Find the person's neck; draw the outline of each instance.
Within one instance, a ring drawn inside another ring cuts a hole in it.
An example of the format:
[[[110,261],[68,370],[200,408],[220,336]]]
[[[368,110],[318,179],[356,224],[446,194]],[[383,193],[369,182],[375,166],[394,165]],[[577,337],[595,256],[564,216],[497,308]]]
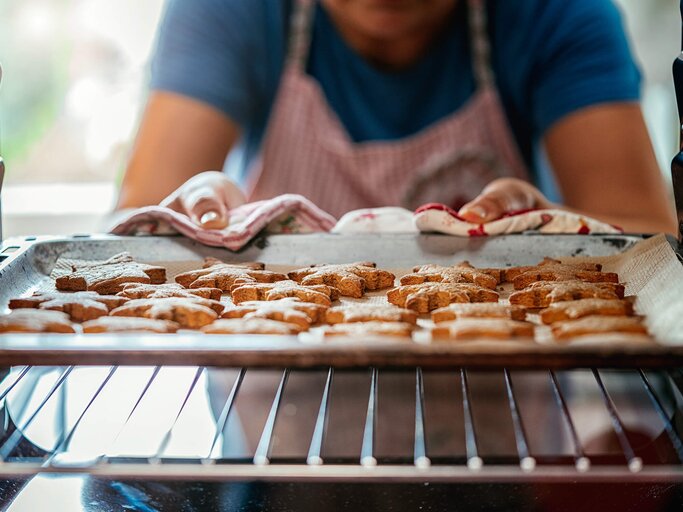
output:
[[[433,25],[395,39],[375,38],[364,33],[347,20],[330,9],[326,9],[327,14],[348,46],[365,59],[381,69],[396,71],[409,67],[420,59],[451,22],[452,16],[444,17]]]

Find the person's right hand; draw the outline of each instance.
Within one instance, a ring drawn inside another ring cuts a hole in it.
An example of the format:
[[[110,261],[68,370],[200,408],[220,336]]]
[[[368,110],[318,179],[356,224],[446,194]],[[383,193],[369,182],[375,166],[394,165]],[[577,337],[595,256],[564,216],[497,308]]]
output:
[[[186,215],[199,226],[206,229],[222,229],[229,225],[229,210],[245,203],[246,197],[237,185],[219,171],[205,171],[191,178],[162,201],[160,205],[170,208]]]

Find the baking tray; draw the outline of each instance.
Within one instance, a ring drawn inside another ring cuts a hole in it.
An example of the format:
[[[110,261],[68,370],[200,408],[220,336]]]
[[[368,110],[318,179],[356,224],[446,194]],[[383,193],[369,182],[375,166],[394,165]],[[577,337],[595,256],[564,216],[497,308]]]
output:
[[[635,367],[678,367],[683,365],[683,346],[676,344],[656,344],[569,346],[510,343],[504,351],[490,350],[482,343],[441,344],[366,343],[361,339],[351,345],[338,343],[306,344],[293,337],[253,336],[208,336],[192,332],[178,335],[0,335],[0,365],[33,364],[44,365],[89,364],[164,365],[190,365],[317,368],[333,365],[338,368],[420,366],[426,368],[501,368]],[[370,260],[385,268],[405,268],[424,263],[451,264],[466,259],[476,266],[533,265],[544,257],[610,256],[627,250],[643,239],[643,235],[554,235],[526,234],[479,238],[462,238],[442,235],[378,234],[346,235],[313,234],[309,235],[274,235],[258,239],[239,252],[207,247],[182,237],[119,237],[103,235],[78,235],[67,238],[52,237],[15,239],[4,242],[0,254],[0,308],[5,308],[10,298],[28,293],[45,285],[58,259],[104,259],[125,250],[141,261],[200,261],[207,255],[227,261],[262,261],[267,264],[302,266],[318,262],[337,263]],[[677,242],[671,238],[670,243],[679,253]]]

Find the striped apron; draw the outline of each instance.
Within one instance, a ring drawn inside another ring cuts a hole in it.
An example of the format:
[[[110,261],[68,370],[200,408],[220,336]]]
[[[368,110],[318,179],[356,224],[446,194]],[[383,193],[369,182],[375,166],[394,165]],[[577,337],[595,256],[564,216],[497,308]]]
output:
[[[354,142],[325,98],[318,82],[305,71],[310,46],[315,0],[296,0],[291,26],[288,54],[263,144],[262,154],[249,172],[248,195],[251,201],[267,199],[283,193],[300,193],[337,217],[353,209],[386,206],[403,206],[411,209],[428,202],[439,202],[458,208],[475,197],[491,180],[502,177],[528,178],[528,174],[509,127],[495,83],[490,62],[490,49],[484,0],[468,0],[468,18],[476,91],[460,109],[411,136],[393,141]]]

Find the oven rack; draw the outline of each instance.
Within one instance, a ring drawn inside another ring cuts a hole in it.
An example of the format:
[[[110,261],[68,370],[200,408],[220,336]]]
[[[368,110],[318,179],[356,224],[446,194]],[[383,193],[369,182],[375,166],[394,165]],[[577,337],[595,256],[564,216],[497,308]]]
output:
[[[466,481],[540,481],[683,482],[683,448],[679,420],[683,374],[677,371],[620,370],[596,369],[481,372],[464,368],[438,372],[419,368],[401,371],[373,369],[355,372],[330,368],[313,371],[286,369],[265,371],[242,368],[230,370],[199,367],[24,367],[13,371],[2,383],[0,395],[4,408],[6,429],[0,443],[0,476],[6,478],[45,474],[78,473],[107,478],[208,480],[445,482]],[[269,381],[268,400],[248,399],[250,411],[259,411],[251,429],[254,445],[241,455],[223,453],[231,435],[226,428],[238,413],[246,381]],[[198,424],[191,405],[205,394],[208,373],[232,375],[209,430]],[[434,421],[430,402],[436,395],[433,383],[449,382],[450,416]],[[298,397],[289,397],[289,387],[296,379],[317,404],[309,415],[290,415]],[[349,379],[362,383],[365,393],[352,392],[352,413],[335,411]],[[602,416],[609,432],[603,445],[593,443],[585,429]],[[53,425],[52,439],[40,446],[31,438],[39,423]],[[398,448],[383,441],[387,431],[410,431],[410,446],[403,441]],[[125,395],[126,406],[117,405],[117,387],[134,380],[137,387]],[[331,449],[328,441],[343,431],[359,434]],[[645,442],[633,422],[644,418],[650,431]],[[166,405],[157,399],[171,380],[176,382]],[[72,404],[66,388],[89,389]],[[449,436],[450,448],[434,447],[434,438]],[[389,414],[397,399],[403,425]],[[293,423],[293,447],[281,432]],[[182,447],[184,434],[196,453],[190,454]],[[101,429],[101,419],[109,414],[109,428]],[[81,372],[97,373],[97,377],[79,378]],[[582,407],[590,413],[590,422],[583,421]],[[340,428],[340,418],[354,426]],[[384,396],[400,388],[401,393]],[[545,419],[538,422],[539,409]]]

